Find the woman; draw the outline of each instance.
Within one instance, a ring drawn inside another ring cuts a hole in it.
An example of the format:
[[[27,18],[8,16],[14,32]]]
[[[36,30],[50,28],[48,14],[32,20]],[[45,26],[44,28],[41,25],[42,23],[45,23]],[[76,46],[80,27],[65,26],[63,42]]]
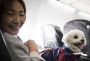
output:
[[[2,30],[7,46],[8,50],[10,54],[12,61],[41,61],[45,59],[41,58],[41,57],[38,52],[38,50],[36,46],[37,46],[33,40],[28,40],[25,44],[24,46],[24,43],[20,40],[22,39],[19,39],[17,35],[20,29],[24,23],[26,18],[26,8],[23,0],[2,0],[2,2],[0,2],[0,29]]]

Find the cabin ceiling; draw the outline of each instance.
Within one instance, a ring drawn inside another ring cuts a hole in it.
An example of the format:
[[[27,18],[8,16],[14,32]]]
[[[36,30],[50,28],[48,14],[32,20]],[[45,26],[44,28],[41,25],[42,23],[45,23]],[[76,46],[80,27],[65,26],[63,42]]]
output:
[[[88,14],[90,14],[90,0],[58,0],[56,1],[60,1],[60,2],[72,7],[77,9],[78,10],[82,11]]]

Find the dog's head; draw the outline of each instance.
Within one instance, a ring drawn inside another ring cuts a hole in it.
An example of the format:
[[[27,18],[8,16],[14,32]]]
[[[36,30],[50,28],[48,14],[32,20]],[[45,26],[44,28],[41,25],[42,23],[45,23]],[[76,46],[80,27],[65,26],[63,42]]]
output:
[[[83,48],[86,44],[86,40],[84,32],[80,30],[76,29],[74,30],[72,30],[63,36],[62,41],[64,42],[65,46],[69,48],[74,52],[81,52],[81,48],[82,50]]]

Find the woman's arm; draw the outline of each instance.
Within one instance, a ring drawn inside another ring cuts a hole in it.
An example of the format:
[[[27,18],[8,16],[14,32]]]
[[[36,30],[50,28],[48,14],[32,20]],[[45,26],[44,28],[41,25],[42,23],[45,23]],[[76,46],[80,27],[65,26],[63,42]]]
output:
[[[45,61],[41,56],[38,51],[38,49],[37,44],[33,41],[35,40],[27,40],[29,41],[25,42],[25,44],[28,48],[29,49],[30,55],[29,55],[32,61]]]

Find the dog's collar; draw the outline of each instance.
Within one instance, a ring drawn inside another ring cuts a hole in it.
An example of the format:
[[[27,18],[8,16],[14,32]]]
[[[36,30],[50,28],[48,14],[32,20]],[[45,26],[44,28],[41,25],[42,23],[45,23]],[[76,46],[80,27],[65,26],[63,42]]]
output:
[[[68,47],[63,46],[62,49],[66,52],[64,53],[71,54],[75,52],[71,51]]]
[[[70,56],[71,56],[75,59],[81,58],[79,57],[82,55],[76,55],[72,54],[75,52],[71,51],[68,47],[63,46],[62,48],[64,51],[65,55]]]

